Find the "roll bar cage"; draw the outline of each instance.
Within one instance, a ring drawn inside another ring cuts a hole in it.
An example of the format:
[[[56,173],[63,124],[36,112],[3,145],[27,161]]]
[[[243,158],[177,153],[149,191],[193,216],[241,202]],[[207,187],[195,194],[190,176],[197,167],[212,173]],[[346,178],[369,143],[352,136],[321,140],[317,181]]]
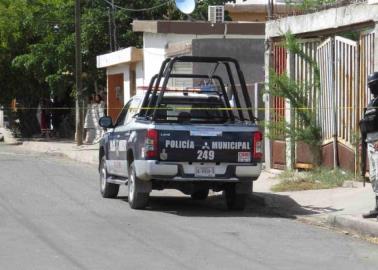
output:
[[[167,89],[168,82],[170,78],[208,78],[209,80],[216,79],[219,83],[221,87],[221,92],[215,91],[222,99],[223,97],[226,106],[231,109],[231,107],[225,88],[222,78],[216,75],[190,74],[172,74],[174,64],[179,62],[186,63],[214,63],[218,65],[223,64],[226,69],[231,87],[231,90],[235,100],[235,103],[240,120],[245,121],[245,118],[242,111],[240,102],[230,64],[234,65],[241,87],[244,100],[247,107],[247,111],[250,121],[254,123],[256,119],[253,114],[251,102],[248,93],[244,76],[239,64],[236,59],[225,57],[209,57],[187,56],[179,56],[181,57],[168,58],[164,60],[160,68],[159,73],[152,77],[146,93],[142,103],[142,108],[146,108],[140,112],[139,117],[151,118],[152,120],[156,120],[157,111],[162,101],[164,94]],[[228,110],[229,115],[232,120],[235,120],[232,110]],[[163,79],[163,82],[159,92],[159,87]]]

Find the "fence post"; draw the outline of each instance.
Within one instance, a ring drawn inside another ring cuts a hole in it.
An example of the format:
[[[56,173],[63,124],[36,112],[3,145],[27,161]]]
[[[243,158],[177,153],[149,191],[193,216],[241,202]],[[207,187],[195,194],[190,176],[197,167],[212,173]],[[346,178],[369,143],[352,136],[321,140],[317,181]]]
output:
[[[264,131],[265,134],[264,139],[265,162],[265,168],[270,169],[272,168],[272,153],[271,140],[266,136],[269,132],[268,126],[271,119],[271,110],[270,112],[272,105],[271,98],[269,94],[264,94],[265,110],[265,115],[264,119],[266,123]],[[270,93],[269,92],[269,79],[270,69],[272,66],[272,59],[273,61],[272,52],[272,42],[270,39],[266,39],[265,42],[265,51],[264,58],[265,68],[264,66],[265,72],[265,86],[266,92]]]
[[[373,31],[374,35],[373,45],[374,47],[373,51],[374,59],[374,67],[373,71],[378,71],[378,22],[375,22],[375,26]]]
[[[267,138],[266,134],[268,134],[269,130],[268,131],[268,126],[271,119],[271,100],[270,95],[266,93],[265,95],[264,93],[265,111],[265,121],[266,123],[264,131],[265,134],[264,139],[265,162],[265,168],[269,169],[272,168],[272,153],[271,140]],[[269,91],[268,87],[269,83],[269,79],[270,69],[272,65],[272,44],[271,40],[267,39],[266,41],[265,39],[265,53],[264,57],[265,69],[265,86],[268,93]]]
[[[332,102],[333,124],[333,167],[336,169],[338,166],[338,146],[337,148],[338,140],[338,136],[337,132],[338,126],[338,121],[337,113],[338,115],[337,107],[338,105],[336,100],[336,96],[335,79],[336,79],[335,72],[336,59],[335,58],[335,37],[332,37],[331,40],[331,70],[330,68],[331,74],[330,89],[333,94],[332,97]]]
[[[286,165],[287,169],[291,170],[294,169],[295,165],[295,141],[291,133],[290,136],[286,138]],[[292,130],[295,123],[294,115],[294,111],[289,100],[290,99],[285,99],[285,121],[287,125]],[[288,76],[292,81],[295,77],[295,55],[289,51],[288,50],[287,57],[287,68]]]

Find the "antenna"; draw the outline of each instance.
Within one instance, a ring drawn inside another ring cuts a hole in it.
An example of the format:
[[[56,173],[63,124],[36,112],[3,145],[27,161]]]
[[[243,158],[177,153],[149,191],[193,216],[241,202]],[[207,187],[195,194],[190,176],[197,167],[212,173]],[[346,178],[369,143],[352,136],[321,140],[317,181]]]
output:
[[[191,14],[194,10],[196,6],[196,0],[175,0],[176,7],[183,13],[186,14]]]

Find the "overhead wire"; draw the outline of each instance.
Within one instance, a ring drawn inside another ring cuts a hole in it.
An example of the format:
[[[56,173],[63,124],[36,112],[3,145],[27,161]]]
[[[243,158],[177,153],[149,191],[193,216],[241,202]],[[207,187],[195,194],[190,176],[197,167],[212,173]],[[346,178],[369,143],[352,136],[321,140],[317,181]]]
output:
[[[114,4],[111,2],[107,0],[103,0],[103,1],[112,6],[113,6],[118,9],[131,12],[142,12],[151,10],[159,8],[168,4],[172,2],[172,0],[168,0],[163,3],[157,5],[152,7],[147,8],[135,9],[131,8],[127,8]]]

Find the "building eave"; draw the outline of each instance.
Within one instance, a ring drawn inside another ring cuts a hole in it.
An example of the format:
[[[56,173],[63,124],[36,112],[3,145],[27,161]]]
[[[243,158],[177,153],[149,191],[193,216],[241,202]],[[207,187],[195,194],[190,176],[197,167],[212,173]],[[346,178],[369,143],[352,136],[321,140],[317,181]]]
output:
[[[257,22],[235,22],[213,23],[205,21],[198,22],[184,21],[153,21],[133,20],[133,31],[136,32],[152,33],[173,34],[182,34],[205,35],[221,35],[225,34],[232,35],[265,35],[265,23]]]
[[[144,50],[133,47],[127,47],[129,48],[119,50],[117,51],[106,54],[100,55],[96,57],[96,64],[97,68],[105,68],[118,65],[123,64],[138,62],[143,60],[143,51]]]

